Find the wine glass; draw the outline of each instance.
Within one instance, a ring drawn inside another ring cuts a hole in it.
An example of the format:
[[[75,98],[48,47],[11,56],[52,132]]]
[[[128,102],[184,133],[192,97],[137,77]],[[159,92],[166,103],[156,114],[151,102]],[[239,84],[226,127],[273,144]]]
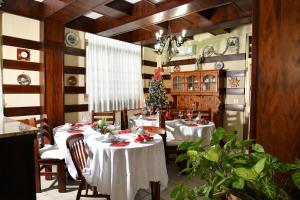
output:
[[[181,111],[179,111],[178,115],[180,118],[180,120],[183,116],[183,112]]]
[[[151,116],[153,112],[153,106],[148,106],[148,110],[150,114]]]
[[[89,113],[83,113],[81,119],[82,123],[87,124],[89,121]]]
[[[114,123],[114,126],[116,130],[120,130],[121,126],[119,121],[116,120]]]
[[[192,118],[192,114],[193,115],[191,110],[187,110],[187,116],[189,119],[190,122]]]

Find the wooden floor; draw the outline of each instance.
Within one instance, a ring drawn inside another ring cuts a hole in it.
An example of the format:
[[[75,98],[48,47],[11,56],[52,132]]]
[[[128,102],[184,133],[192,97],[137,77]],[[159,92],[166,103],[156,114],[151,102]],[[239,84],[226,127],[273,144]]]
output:
[[[54,181],[46,181],[43,177],[42,179],[42,193],[37,193],[37,200],[54,200],[58,199],[69,200],[74,200],[76,196],[78,185],[76,181],[70,180],[67,181],[67,192],[65,193],[58,193],[57,185],[57,181],[53,180]],[[183,183],[188,186],[192,187],[201,184],[201,181],[198,180],[198,178],[194,177],[190,179],[186,176],[180,176],[178,175],[179,171],[177,167],[173,164],[168,164],[167,169],[168,167],[168,173],[169,179],[168,188],[164,189],[161,193],[161,199],[167,200],[171,200],[170,195],[170,193],[172,189],[175,185],[179,183]],[[139,190],[135,198],[135,200],[151,200],[151,196],[149,191],[143,190]],[[94,198],[84,198],[84,197],[80,200],[92,199]]]

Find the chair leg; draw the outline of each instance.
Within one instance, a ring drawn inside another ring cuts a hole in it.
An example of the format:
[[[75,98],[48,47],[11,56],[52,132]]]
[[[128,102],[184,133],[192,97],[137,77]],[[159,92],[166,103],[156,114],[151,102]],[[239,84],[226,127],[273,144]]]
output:
[[[65,165],[64,161],[62,162],[57,165],[57,169],[58,175],[57,177],[58,181],[59,192],[62,193],[66,192],[66,178],[65,169]]]
[[[151,182],[153,181],[150,182],[151,188],[151,192],[152,200],[160,200],[160,183],[158,182]]]
[[[52,172],[52,166],[51,165],[47,165],[46,167],[45,165],[45,172]],[[45,175],[45,179],[48,180],[52,180],[52,176],[50,175]]]
[[[40,170],[38,165],[35,169],[35,179],[36,193],[40,193],[41,191],[41,183]]]
[[[83,180],[81,180],[79,186],[76,198],[76,200],[80,200],[82,189],[85,184],[85,181]]]

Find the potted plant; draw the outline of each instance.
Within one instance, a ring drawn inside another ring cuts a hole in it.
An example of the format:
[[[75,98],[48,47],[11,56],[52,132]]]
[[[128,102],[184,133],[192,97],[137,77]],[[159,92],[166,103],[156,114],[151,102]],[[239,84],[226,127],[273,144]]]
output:
[[[187,167],[180,173],[186,173],[192,176],[198,175],[200,179],[205,181],[205,185],[200,185],[190,189],[186,187],[182,184],[178,184],[171,192],[171,197],[178,200],[191,199],[197,199],[200,197],[207,199],[221,199],[229,195],[233,195],[243,200],[257,200],[280,199],[289,199],[288,195],[281,186],[276,185],[274,177],[276,172],[284,172],[293,171],[292,179],[296,187],[300,188],[300,162],[299,160],[292,164],[287,164],[280,161],[273,156],[265,152],[262,146],[254,142],[254,140],[237,140],[236,135],[233,131],[228,132],[221,128],[217,128],[212,137],[209,146],[205,147],[202,146],[203,138],[198,141],[184,142],[179,145],[177,149],[185,152],[177,157],[176,162],[187,161]]]

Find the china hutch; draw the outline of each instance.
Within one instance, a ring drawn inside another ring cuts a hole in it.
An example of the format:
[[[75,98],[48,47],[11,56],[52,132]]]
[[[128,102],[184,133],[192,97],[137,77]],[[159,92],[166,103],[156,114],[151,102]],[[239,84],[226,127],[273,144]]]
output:
[[[211,112],[212,120],[215,122],[216,126],[222,126],[223,118],[223,114],[220,107],[223,105],[223,94],[225,70],[202,70],[200,71],[193,71],[175,72],[171,73],[171,93],[173,100],[172,108],[176,108],[178,110],[189,110],[187,109],[196,110],[200,110],[211,109],[212,113]]]

